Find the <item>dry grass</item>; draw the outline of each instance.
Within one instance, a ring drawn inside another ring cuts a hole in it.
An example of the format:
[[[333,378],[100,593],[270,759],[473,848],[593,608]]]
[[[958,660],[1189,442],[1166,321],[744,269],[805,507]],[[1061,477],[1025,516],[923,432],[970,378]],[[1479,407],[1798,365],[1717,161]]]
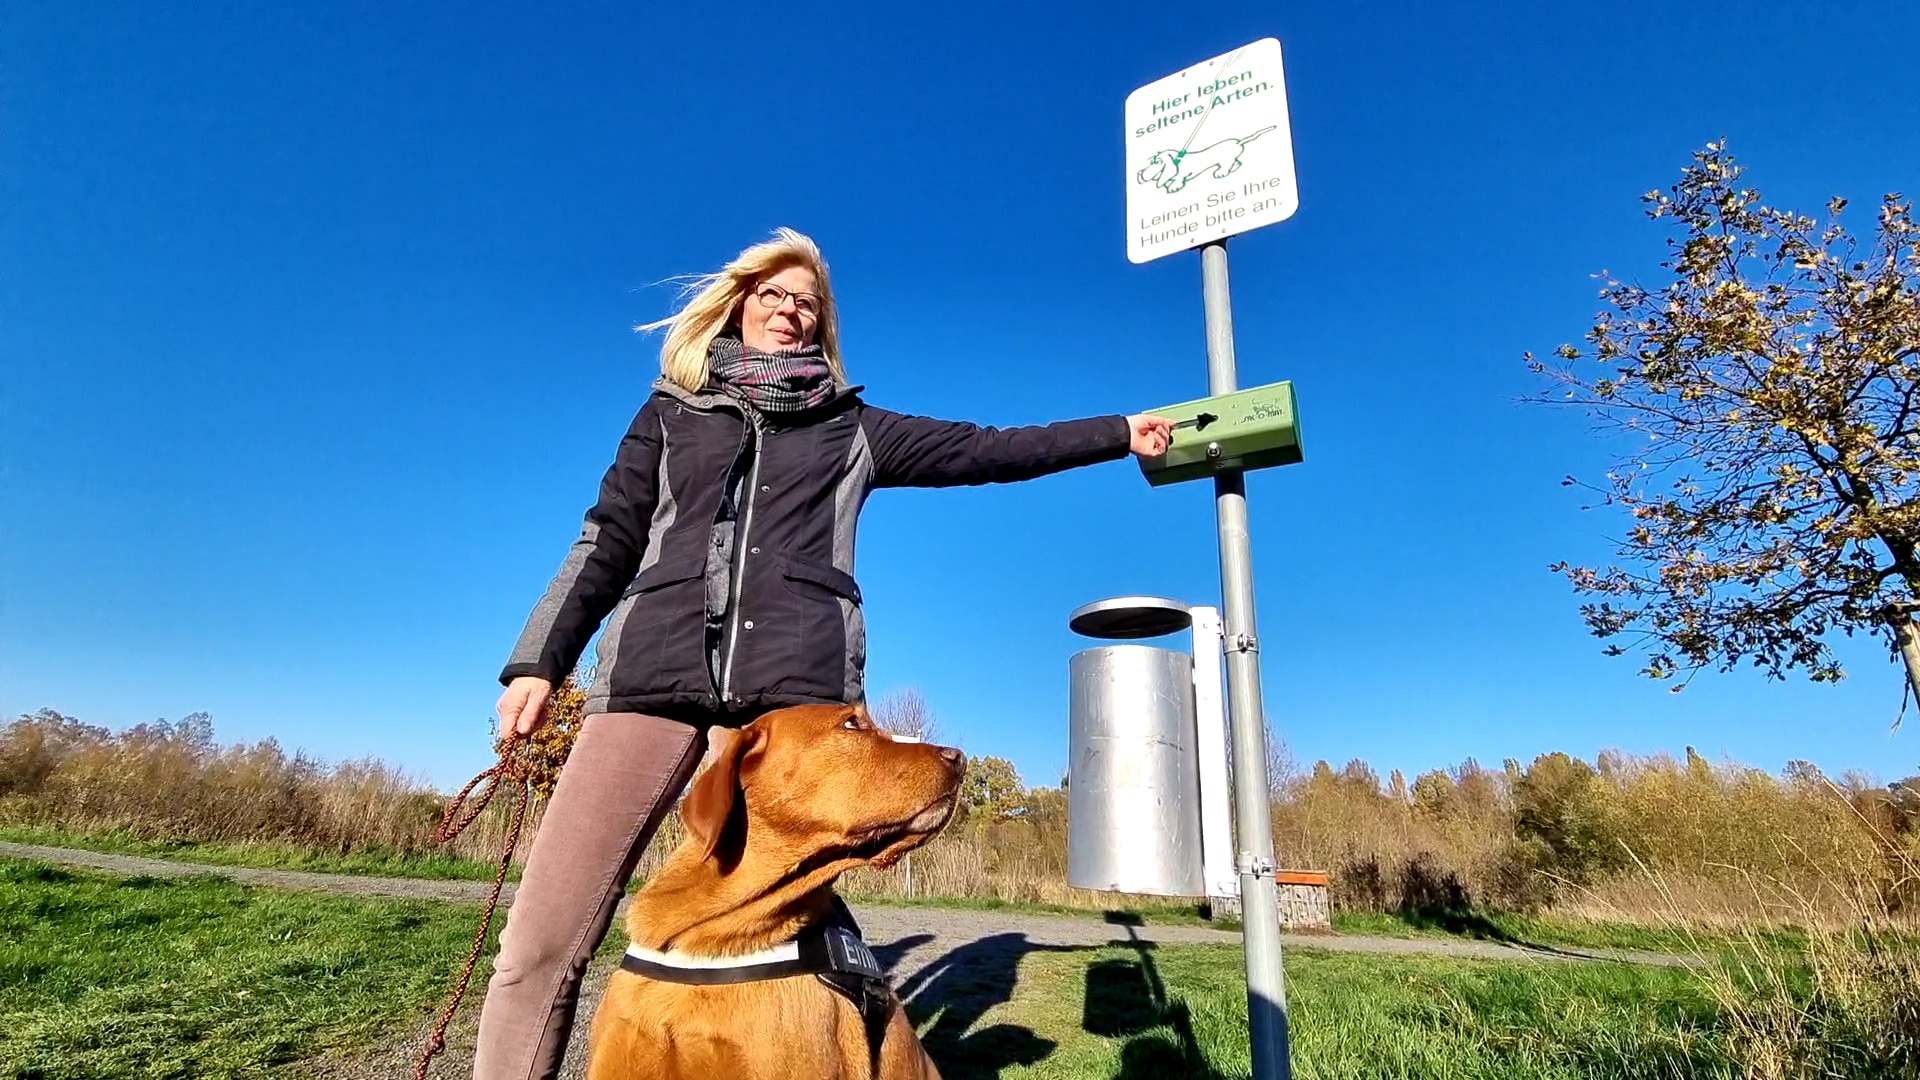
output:
[[[0,822],[45,826],[78,833],[115,833],[145,840],[226,843],[283,843],[338,853],[373,851],[420,856],[441,851],[430,838],[445,797],[423,782],[375,759],[350,761],[329,767],[301,753],[288,754],[275,740],[225,745],[216,742],[211,722],[203,715],[139,725],[117,733],[45,711],[0,728]],[[452,853],[481,860],[495,859],[505,838],[505,806],[491,808],[457,842]]]
[[[1754,1080],[1810,1080],[1834,1076],[1904,1078],[1920,1077],[1920,925],[1864,910],[1858,925],[1838,928],[1822,920],[1803,933],[1800,949],[1783,951],[1772,937],[1754,933],[1736,954],[1706,961],[1697,969],[1727,1018],[1734,1053]]]
[[[1747,875],[1748,896],[1737,935],[1705,943],[1693,933],[1699,915],[1695,898],[1673,892],[1665,875],[1642,867],[1642,879],[1668,906],[1666,918],[1681,939],[1693,942],[1689,966],[1721,1009],[1730,1051],[1750,1080],[1822,1080],[1829,1077],[1908,1079],[1920,1075],[1920,920],[1906,901],[1920,875],[1920,862],[1899,851],[1888,859],[1893,874],[1863,873],[1813,882]]]

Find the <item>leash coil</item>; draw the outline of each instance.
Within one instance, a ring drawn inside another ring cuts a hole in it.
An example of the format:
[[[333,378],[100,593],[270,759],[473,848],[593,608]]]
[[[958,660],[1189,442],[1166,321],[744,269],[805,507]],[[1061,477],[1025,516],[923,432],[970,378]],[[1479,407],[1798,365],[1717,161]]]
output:
[[[464,997],[487,938],[519,839],[531,793],[527,766],[518,753],[524,742],[518,731],[507,732],[498,763],[475,776],[447,803],[431,837],[436,844],[449,844],[485,811],[503,784],[511,781],[518,789],[498,867],[466,961],[450,993],[449,1000],[428,1037],[414,1071],[414,1080],[426,1080],[431,1060],[445,1049],[445,1034]],[[469,808],[468,800],[476,787],[486,784]]]

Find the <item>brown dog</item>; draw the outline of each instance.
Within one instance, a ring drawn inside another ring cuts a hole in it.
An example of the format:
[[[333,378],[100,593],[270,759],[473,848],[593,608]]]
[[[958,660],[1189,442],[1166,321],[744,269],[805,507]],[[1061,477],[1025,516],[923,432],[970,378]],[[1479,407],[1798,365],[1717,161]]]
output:
[[[680,809],[688,838],[635,897],[629,916],[629,938],[639,949],[697,964],[770,950],[834,920],[838,902],[830,887],[841,874],[860,865],[887,866],[931,838],[951,817],[965,761],[957,749],[893,740],[857,706],[820,705],[774,710],[741,729],[691,787]],[[592,1023],[588,1080],[939,1080],[892,990],[876,987],[866,1011],[810,973],[717,985],[693,985],[617,970]]]

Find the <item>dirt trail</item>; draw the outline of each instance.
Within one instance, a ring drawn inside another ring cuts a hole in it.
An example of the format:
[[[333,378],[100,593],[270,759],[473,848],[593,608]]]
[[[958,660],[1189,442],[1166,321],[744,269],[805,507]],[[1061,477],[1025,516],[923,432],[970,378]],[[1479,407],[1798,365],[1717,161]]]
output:
[[[869,943],[906,999],[946,974],[1012,980],[1020,957],[1029,952],[1146,942],[1239,944],[1239,932],[1193,926],[1127,926],[1098,919],[1011,911],[856,905],[854,910]],[[355,894],[476,902],[484,898],[491,884],[484,882],[374,877],[215,865],[0,841],[0,856],[78,865],[120,873],[155,876],[217,875],[252,884]],[[1284,946],[1372,953],[1537,961],[1609,961],[1664,966],[1681,965],[1679,956],[1639,951],[1540,947],[1458,939],[1398,938],[1329,934],[1287,934]],[[422,1022],[415,1031],[372,1053],[313,1062],[300,1071],[316,1080],[364,1080],[411,1075],[411,1062],[429,1025]],[[447,1053],[435,1062],[434,1077],[457,1077],[469,1073],[480,986],[449,1034]],[[610,967],[597,963],[590,969],[580,1002],[581,1031],[603,989]],[[576,1038],[563,1076],[575,1080],[582,1075],[582,1038]]]

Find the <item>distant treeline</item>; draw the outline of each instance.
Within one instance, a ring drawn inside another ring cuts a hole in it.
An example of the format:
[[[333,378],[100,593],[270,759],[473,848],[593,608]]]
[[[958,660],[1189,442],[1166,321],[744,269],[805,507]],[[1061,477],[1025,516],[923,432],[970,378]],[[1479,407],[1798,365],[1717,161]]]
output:
[[[1728,762],[1713,763],[1688,748],[1683,759],[1604,752],[1592,763],[1557,751],[1491,770],[1473,762],[1419,775],[1409,784],[1397,770],[1384,782],[1363,760],[1336,769],[1323,761],[1276,784],[1276,842],[1284,861],[1332,870],[1337,903],[1380,910],[1443,903],[1463,892],[1474,901],[1520,910],[1570,904],[1628,914],[1742,914],[1797,893],[1793,907],[1850,913],[1861,889],[1882,893],[1889,904],[1920,904],[1920,886],[1908,873],[1920,854],[1920,775],[1884,787],[1857,773],[1831,780],[1809,762],[1792,762],[1780,776]]]

